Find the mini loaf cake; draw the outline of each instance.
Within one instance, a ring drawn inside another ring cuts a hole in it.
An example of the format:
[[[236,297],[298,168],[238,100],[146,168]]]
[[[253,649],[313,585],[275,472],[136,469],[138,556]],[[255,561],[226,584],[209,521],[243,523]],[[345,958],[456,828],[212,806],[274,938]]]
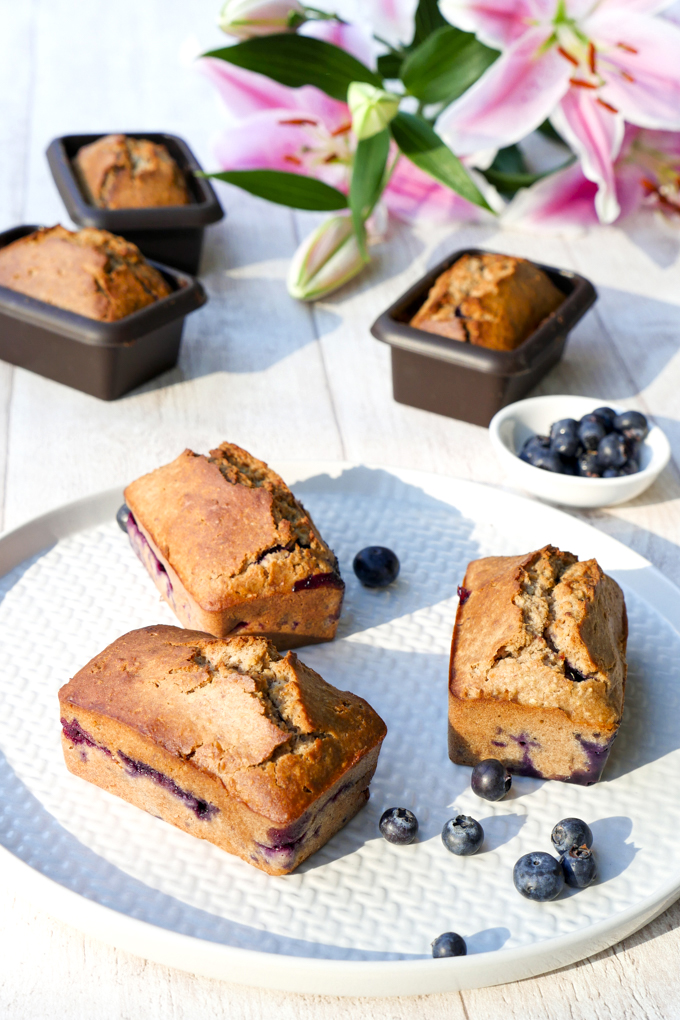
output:
[[[626,671],[627,616],[623,594],[617,583],[603,572],[595,560],[579,562],[574,555],[549,546],[524,556],[482,558],[469,564],[461,590],[452,642],[449,689],[449,755],[456,764],[472,765],[493,757],[517,774],[589,785],[599,780],[622,717]]]
[[[164,145],[144,139],[137,139],[117,134],[103,137],[79,150],[73,162],[75,172],[86,199],[96,206],[109,209],[119,209],[185,205],[191,201],[184,175]]]
[[[171,288],[161,274],[148,263],[135,245],[104,230],[86,228],[74,233],[57,224],[51,228],[42,228],[0,248],[0,285],[53,305],[93,319],[108,322],[118,320],[149,305],[171,293]]]
[[[367,701],[331,686],[290,652],[283,658],[265,638],[243,637],[220,640],[202,633],[166,626],[152,626],[125,634],[89,662],[59,691],[63,751],[69,771],[195,836],[203,838],[272,875],[287,874],[329,840],[366,802],[386,727]]]
[[[345,590],[335,556],[323,540],[310,517],[279,476],[238,446],[225,442],[207,457],[186,450],[174,461],[133,482],[124,492],[131,513],[127,525],[130,542],[164,597],[183,625],[221,637],[234,633],[266,635],[279,649],[330,640],[335,636]]]
[[[541,269],[526,260],[499,254],[486,253],[479,255],[467,254],[458,259],[453,266],[439,276],[432,287],[426,301],[411,320],[411,325],[425,331],[496,350],[514,350],[564,301],[564,295]]]

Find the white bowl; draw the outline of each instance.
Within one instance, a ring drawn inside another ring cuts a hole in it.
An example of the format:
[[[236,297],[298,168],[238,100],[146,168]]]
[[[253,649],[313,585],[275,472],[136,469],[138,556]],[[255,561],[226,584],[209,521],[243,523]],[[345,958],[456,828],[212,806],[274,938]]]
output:
[[[521,400],[502,409],[494,416],[489,425],[489,434],[496,454],[515,485],[543,499],[554,503],[581,508],[592,508],[616,505],[632,499],[648,488],[666,466],[672,452],[666,436],[658,426],[653,426],[641,448],[641,468],[638,473],[621,477],[596,479],[558,474],[535,467],[519,459],[519,452],[527,438],[534,434],[548,434],[551,423],[564,418],[579,418],[601,406],[610,406],[618,412],[629,409],[625,405],[611,404],[602,399],[570,395],[548,395]]]

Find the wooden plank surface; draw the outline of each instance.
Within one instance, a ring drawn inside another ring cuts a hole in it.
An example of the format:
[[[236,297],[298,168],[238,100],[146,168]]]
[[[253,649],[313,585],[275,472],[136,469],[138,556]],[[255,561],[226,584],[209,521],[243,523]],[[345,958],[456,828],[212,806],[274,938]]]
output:
[[[562,362],[545,380],[539,391],[584,393],[642,408],[664,427],[674,447],[674,462],[652,489],[624,507],[578,515],[640,551],[676,582],[680,581],[680,423],[678,393],[680,386],[680,236],[641,216],[622,228],[599,229],[576,237],[533,236],[489,226],[392,228],[388,244],[378,246],[370,272],[313,309],[291,301],[284,288],[288,258],[316,218],[260,203],[229,187],[220,188],[228,219],[209,230],[201,275],[212,300],[188,320],[178,369],[111,405],[0,363],[0,511],[5,529],[72,499],[133,478],[189,446],[200,450],[228,437],[268,459],[343,459],[420,468],[506,487],[484,429],[398,405],[391,398],[388,349],[369,337],[371,321],[420,273],[454,248],[478,244],[574,269],[591,278],[600,292],[599,304],[575,329]],[[67,1018],[282,1018],[470,1020],[561,1018],[671,1018],[680,1016],[680,979],[677,974],[680,911],[677,905],[624,943],[582,964],[520,984],[416,999],[344,1000],[266,992],[186,975],[110,949],[37,911],[13,890],[0,885],[0,1009],[8,1020]],[[4,30],[0,40],[0,224],[67,222],[43,155],[49,140],[62,133],[108,130],[167,130],[186,137],[205,166],[210,166],[210,139],[223,118],[211,86],[186,61],[187,52],[219,43],[216,0],[118,0],[114,5],[0,0]]]

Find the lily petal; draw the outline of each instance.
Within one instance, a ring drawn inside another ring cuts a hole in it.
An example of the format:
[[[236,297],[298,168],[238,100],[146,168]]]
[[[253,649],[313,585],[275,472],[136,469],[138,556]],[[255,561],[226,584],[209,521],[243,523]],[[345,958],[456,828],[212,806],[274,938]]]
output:
[[[319,39],[332,44],[346,51],[369,68],[375,70],[377,59],[377,47],[366,25],[343,23],[332,20],[310,20],[300,27],[297,34]]]
[[[553,47],[541,53],[541,48],[550,34],[550,27],[531,27],[505,52],[466,93],[448,107],[439,117],[436,127],[439,134],[458,156],[486,149],[505,147],[518,141],[534,130],[547,118],[568,89],[571,66]]]
[[[222,130],[217,138],[214,149],[219,165],[226,170],[274,169],[316,177],[335,187],[347,190],[348,165],[331,156],[336,140],[321,119],[308,114],[301,116],[296,110],[265,110]]]
[[[513,198],[503,216],[503,224],[531,229],[568,231],[598,224],[598,219],[595,207],[597,185],[586,178],[580,165],[576,163],[570,167],[550,175],[537,182],[529,188],[521,189]]]
[[[541,18],[541,14],[548,15],[554,6],[554,2],[547,2],[541,5],[546,11],[537,10],[537,4],[527,0],[440,0],[440,9],[444,17],[453,25],[464,31],[475,33],[482,42],[493,48],[506,48],[526,31],[530,24]]]
[[[440,184],[405,158],[401,156],[387,186],[382,199],[392,215],[405,222],[412,223],[416,221],[443,222],[453,221],[460,222],[471,221],[478,222],[490,218],[490,214],[464,199],[450,189]]]
[[[624,122],[620,114],[610,111],[597,103],[597,99],[585,90],[572,88],[563,99],[551,118],[556,129],[579,156],[585,176],[598,185],[596,208],[600,221],[607,223],[613,222],[621,213],[616,193],[613,162],[620,150],[624,134]]]
[[[361,4],[361,11],[367,18],[376,36],[385,41],[392,46],[397,46],[410,43],[414,34],[415,13],[418,0],[364,0]]]
[[[607,83],[600,92],[603,99],[619,110],[627,121],[643,127],[676,130],[680,129],[680,28],[664,19],[647,17],[635,14],[623,18],[616,12],[606,13],[598,10],[588,21],[588,28],[598,40],[607,44],[601,71]]]
[[[199,67],[216,86],[232,118],[241,119],[266,110],[276,109],[298,110],[322,119],[330,131],[338,130],[351,121],[346,104],[332,98],[313,86],[294,88],[282,85],[262,74],[256,73],[215,58],[205,58],[199,61]]]
[[[639,14],[654,15],[659,13],[665,10],[673,4],[673,0],[600,0],[596,13],[611,13],[621,19],[621,16],[637,13]]]

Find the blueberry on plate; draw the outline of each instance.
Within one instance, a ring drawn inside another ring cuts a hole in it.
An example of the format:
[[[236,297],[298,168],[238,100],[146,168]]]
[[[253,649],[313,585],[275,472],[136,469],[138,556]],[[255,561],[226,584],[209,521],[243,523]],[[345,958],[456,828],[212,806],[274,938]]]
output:
[[[589,849],[593,843],[593,836],[590,827],[581,819],[573,817],[564,818],[554,826],[551,835],[551,840],[557,852],[561,854],[567,853],[570,849],[584,845]]]
[[[598,464],[603,471],[606,468],[621,468],[627,460],[627,452],[626,443],[622,435],[616,432],[612,432],[603,437],[598,446],[597,455]]]
[[[512,783],[512,777],[506,768],[497,759],[485,759],[474,766],[471,778],[471,787],[473,792],[481,798],[490,801],[497,801],[503,798],[509,791]]]
[[[455,932],[446,932],[436,938],[432,943],[432,957],[437,958],[463,956],[467,954],[467,947],[463,938]]]
[[[593,882],[596,876],[596,863],[592,851],[585,845],[572,848],[560,858],[566,884],[577,889],[585,888]]]
[[[614,429],[622,434],[628,439],[634,439],[640,442],[646,438],[649,432],[649,425],[645,415],[637,411],[627,411],[615,417],[613,425]]]
[[[441,835],[442,841],[447,850],[458,856],[468,856],[477,852],[483,843],[484,835],[483,829],[479,822],[469,816],[459,815],[445,822]]]
[[[578,438],[586,450],[597,451],[600,442],[607,432],[601,420],[593,414],[589,414],[582,417],[580,420],[577,431]]]
[[[563,889],[565,881],[564,874],[560,861],[544,851],[524,854],[516,863],[513,870],[513,881],[516,889],[525,897],[532,900],[542,902],[555,899]]]
[[[597,478],[601,476],[598,459],[597,451],[589,450],[585,450],[577,459],[577,474],[582,477]]]
[[[127,525],[130,512],[129,508],[124,502],[116,513],[116,522],[123,532],[127,533]]]
[[[563,419],[556,422],[551,426],[550,435],[550,446],[553,451],[564,457],[574,457],[577,452],[579,445],[579,441],[577,433],[578,423],[575,419]]]
[[[611,431],[614,427],[614,420],[617,416],[617,412],[611,408],[606,406],[597,408],[591,413],[602,421],[607,431]]]
[[[385,587],[395,581],[399,574],[400,564],[397,556],[391,549],[381,546],[368,546],[357,553],[353,562],[353,568],[356,575],[363,586],[371,588]]]
[[[388,842],[398,845],[406,845],[412,843],[418,833],[418,822],[416,816],[408,809],[395,807],[386,810],[380,818],[379,827],[381,833]]]

